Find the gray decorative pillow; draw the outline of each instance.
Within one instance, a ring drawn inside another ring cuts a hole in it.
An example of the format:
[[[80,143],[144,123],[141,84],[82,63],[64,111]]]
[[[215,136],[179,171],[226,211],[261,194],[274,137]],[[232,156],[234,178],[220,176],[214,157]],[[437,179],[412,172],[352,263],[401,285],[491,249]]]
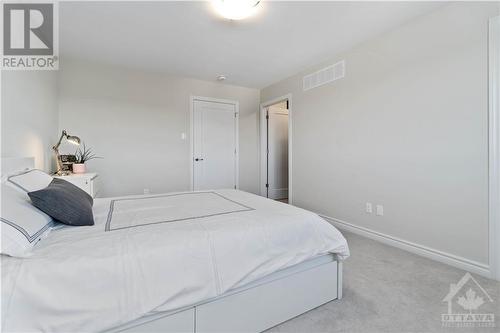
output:
[[[92,210],[93,200],[91,196],[78,187],[62,179],[54,178],[50,184],[46,188],[28,193],[29,196],[34,206],[53,218],[59,222],[69,225],[76,226],[83,226],[94,225],[93,213]]]

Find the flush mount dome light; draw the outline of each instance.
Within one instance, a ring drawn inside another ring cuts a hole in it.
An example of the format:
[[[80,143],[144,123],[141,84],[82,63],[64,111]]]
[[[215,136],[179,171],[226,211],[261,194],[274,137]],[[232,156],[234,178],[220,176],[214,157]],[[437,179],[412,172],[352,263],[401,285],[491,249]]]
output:
[[[260,0],[212,0],[213,4],[218,13],[225,18],[232,20],[240,20],[250,16],[257,11]]]

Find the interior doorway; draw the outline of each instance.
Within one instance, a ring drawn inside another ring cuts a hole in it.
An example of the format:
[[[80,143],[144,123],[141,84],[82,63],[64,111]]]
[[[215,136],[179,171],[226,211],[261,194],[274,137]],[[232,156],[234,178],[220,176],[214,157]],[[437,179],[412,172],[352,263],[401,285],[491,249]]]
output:
[[[271,199],[289,203],[290,197],[290,148],[290,99],[288,96],[283,98],[263,104],[261,108],[261,195]]]

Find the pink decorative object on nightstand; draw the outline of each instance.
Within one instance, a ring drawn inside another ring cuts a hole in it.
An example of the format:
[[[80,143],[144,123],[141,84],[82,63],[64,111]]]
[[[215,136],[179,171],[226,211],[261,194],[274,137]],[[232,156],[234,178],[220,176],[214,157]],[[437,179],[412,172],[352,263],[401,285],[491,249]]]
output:
[[[86,172],[86,165],[83,163],[75,163],[72,165],[73,171],[73,173],[78,174],[82,174]]]

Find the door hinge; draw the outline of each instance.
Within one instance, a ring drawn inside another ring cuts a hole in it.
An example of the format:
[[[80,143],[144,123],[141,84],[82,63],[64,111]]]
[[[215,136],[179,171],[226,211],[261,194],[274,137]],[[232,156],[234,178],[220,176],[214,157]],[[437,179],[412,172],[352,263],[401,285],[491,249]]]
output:
[[[268,120],[269,119],[269,115],[266,115],[266,119]]]
[[[264,185],[267,187],[265,188],[269,188],[269,184]]]
[[[235,190],[237,188],[235,184],[234,187]]]

